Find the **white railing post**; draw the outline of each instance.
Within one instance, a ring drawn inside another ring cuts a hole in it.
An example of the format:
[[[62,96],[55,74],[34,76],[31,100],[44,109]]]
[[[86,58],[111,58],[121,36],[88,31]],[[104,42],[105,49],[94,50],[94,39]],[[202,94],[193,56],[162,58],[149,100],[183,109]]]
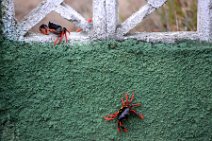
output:
[[[3,31],[4,36],[8,38],[9,39],[17,40],[16,25],[15,13],[14,8],[14,0],[2,0],[1,7],[2,13]]]
[[[102,39],[100,38],[105,38],[107,27],[106,24],[106,10],[105,6],[106,2],[105,0],[93,0],[93,38]]]
[[[118,11],[118,0],[93,0],[93,38],[100,39],[115,37],[113,36],[116,34],[116,30],[119,18]]]
[[[200,40],[207,41],[212,41],[212,0],[198,0],[198,18],[197,31],[199,35]]]
[[[116,30],[119,20],[118,2],[118,0],[106,0],[106,12],[107,32],[108,36],[114,36],[116,32]]]

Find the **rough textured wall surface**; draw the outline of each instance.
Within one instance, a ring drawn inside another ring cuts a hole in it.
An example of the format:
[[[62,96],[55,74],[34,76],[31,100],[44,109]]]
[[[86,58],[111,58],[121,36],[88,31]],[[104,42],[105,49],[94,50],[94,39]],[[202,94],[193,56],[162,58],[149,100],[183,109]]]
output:
[[[117,42],[101,42],[89,45],[73,46],[62,45],[55,47],[49,44],[27,44],[5,41],[0,44],[0,138],[1,141],[91,141],[137,141],[146,140],[151,141],[155,140],[160,141],[207,141],[212,140],[212,73],[212,45],[205,43],[184,42],[176,44],[151,44],[133,41]],[[115,121],[105,122],[102,117],[118,110],[121,104],[120,100],[124,92],[130,92],[135,91],[135,102],[142,102],[143,106],[136,109],[145,115],[144,122],[132,115],[125,124],[129,131],[128,133],[117,133]]]

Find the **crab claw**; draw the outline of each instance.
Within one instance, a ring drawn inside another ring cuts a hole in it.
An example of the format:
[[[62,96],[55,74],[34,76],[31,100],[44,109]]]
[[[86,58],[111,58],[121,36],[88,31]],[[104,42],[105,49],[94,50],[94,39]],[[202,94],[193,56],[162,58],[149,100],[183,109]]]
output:
[[[112,117],[104,117],[105,120],[109,121],[115,119]]]
[[[39,29],[42,34],[49,35],[49,29],[47,25],[43,24],[39,27]]]
[[[103,117],[104,119],[108,121],[112,120],[117,116],[109,116],[111,115]]]
[[[131,110],[129,111],[136,115],[141,119],[143,120],[144,119],[144,115],[135,111],[136,110]]]
[[[103,118],[108,121],[111,120],[112,120],[117,117],[117,116],[119,112],[115,112],[117,113],[106,115],[108,116],[104,116]]]
[[[77,28],[76,31],[77,32],[81,32],[83,30],[81,28]]]

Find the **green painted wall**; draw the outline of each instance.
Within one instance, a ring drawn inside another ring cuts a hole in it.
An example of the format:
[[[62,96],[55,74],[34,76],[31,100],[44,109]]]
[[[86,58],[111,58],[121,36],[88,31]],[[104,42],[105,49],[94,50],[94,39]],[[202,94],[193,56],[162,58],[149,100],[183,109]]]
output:
[[[212,140],[212,44],[203,43],[185,42],[174,44],[151,44],[134,41],[116,42],[101,42],[89,45],[75,46],[68,46],[64,44],[54,47],[50,44],[28,44],[5,41],[1,41],[0,49],[0,141],[143,141],[208,141]],[[137,111],[142,112],[145,116],[144,122],[133,115],[125,124],[129,131],[128,133],[117,133],[117,125],[116,121],[105,122],[102,117],[118,110],[121,104],[120,100],[124,92],[130,92],[135,91],[135,102],[142,102],[142,107],[138,107]]]

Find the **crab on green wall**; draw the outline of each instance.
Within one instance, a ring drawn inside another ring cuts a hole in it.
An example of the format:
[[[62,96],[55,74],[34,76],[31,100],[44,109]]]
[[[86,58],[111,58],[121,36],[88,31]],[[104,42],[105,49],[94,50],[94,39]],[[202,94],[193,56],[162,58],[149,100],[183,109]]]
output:
[[[111,141],[115,140],[122,141],[159,140],[163,141],[186,140],[210,140],[212,137],[211,133],[212,117],[211,106],[212,97],[211,93],[212,89],[212,45],[208,43],[192,42],[187,41],[174,44],[153,44],[129,40],[122,42],[107,41],[103,42],[98,42],[85,45],[73,45],[61,44],[55,47],[51,44],[30,44],[7,41],[1,42],[0,54],[0,141],[35,141],[71,141]],[[109,113],[113,113],[119,109],[121,105],[120,97],[121,99],[126,91],[130,93],[135,91],[135,101],[141,102],[142,106],[135,109],[146,117],[141,121],[138,117],[130,116],[128,121],[124,123],[125,127],[129,129],[127,133],[117,133],[117,121],[106,122],[103,117]]]

